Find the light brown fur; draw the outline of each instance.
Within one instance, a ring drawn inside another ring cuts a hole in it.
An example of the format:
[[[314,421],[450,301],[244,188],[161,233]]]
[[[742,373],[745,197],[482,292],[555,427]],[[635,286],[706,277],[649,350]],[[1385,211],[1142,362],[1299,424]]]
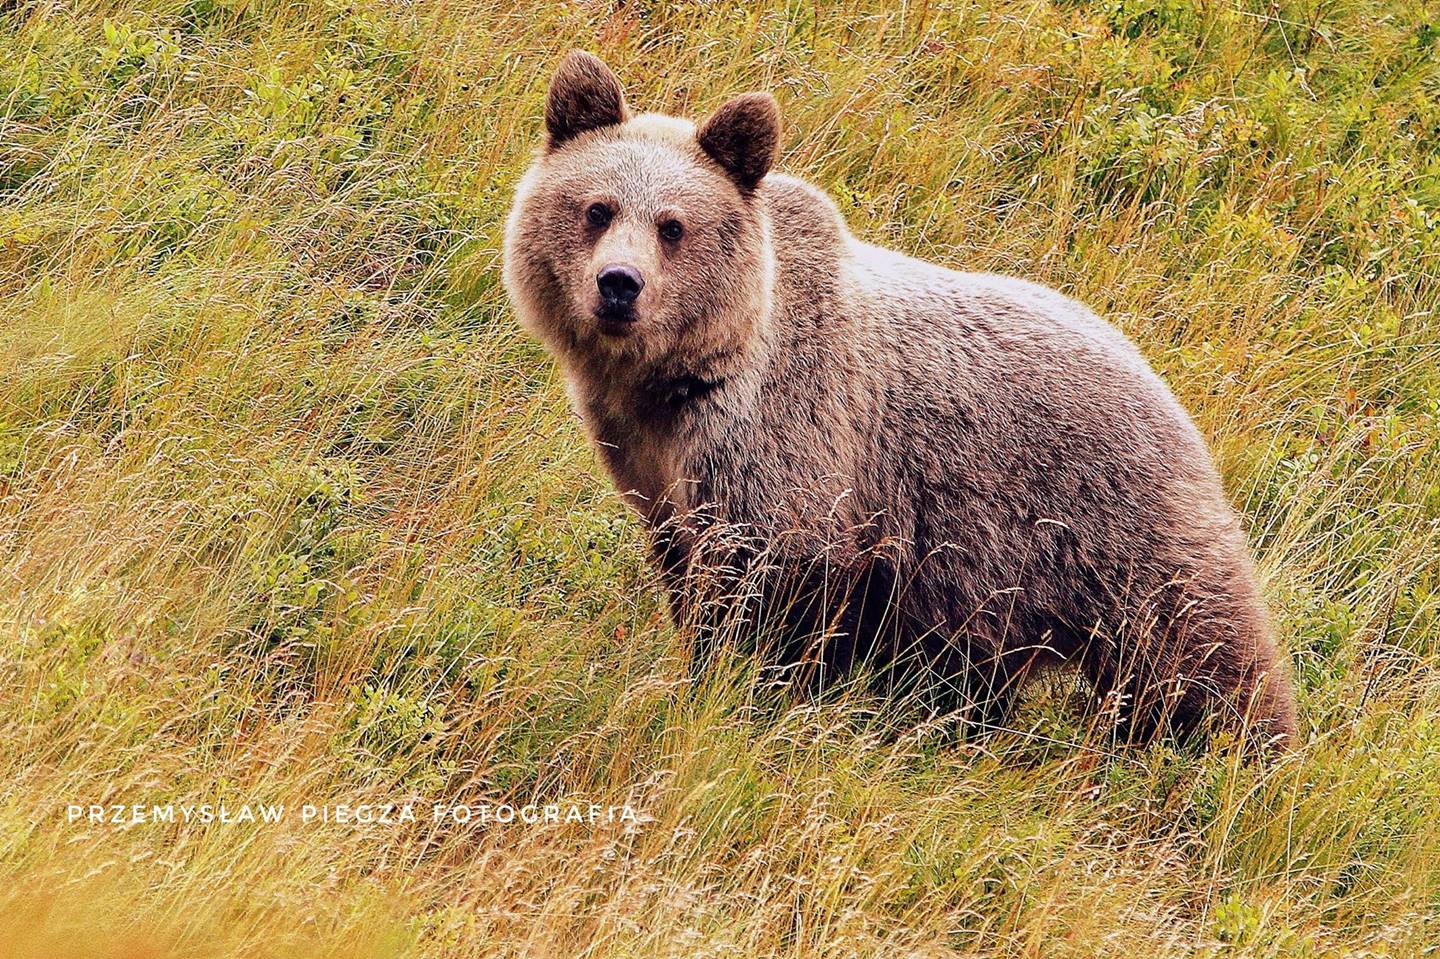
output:
[[[519,318],[561,362],[575,407],[616,485],[645,519],[679,611],[703,622],[738,615],[783,625],[778,661],[813,661],[828,676],[862,658],[926,680],[982,722],[1002,722],[1017,690],[1042,667],[1072,662],[1084,672],[1128,739],[1217,725],[1247,726],[1256,740],[1282,741],[1294,732],[1294,706],[1286,670],[1276,654],[1242,534],[1201,437],[1170,392],[1122,333],[1073,300],[1025,280],[947,270],[855,239],[829,198],[808,183],[768,172],[779,143],[778,111],[768,94],[737,97],[701,126],[651,113],[631,117],[613,73],[588,54],[571,54],[551,84],[545,147],[519,186],[505,237],[505,281]],[[596,289],[597,270],[622,262],[644,276],[644,285],[624,321],[613,321]],[[600,228],[586,218],[597,203],[614,213]],[[664,236],[671,222],[684,226],[678,241]]]

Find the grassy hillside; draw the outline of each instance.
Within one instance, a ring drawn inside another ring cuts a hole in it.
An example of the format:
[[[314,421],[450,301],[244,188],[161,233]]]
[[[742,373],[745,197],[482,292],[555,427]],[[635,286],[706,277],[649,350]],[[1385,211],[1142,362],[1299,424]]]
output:
[[[1430,0],[996,0],[924,3],[448,3],[15,0],[0,6],[0,957],[743,956],[1431,956],[1440,937],[1440,12]],[[859,234],[947,264],[1026,275],[1086,299],[1137,339],[1210,436],[1262,563],[1267,596],[1296,667],[1307,737],[1294,759],[1261,773],[1229,751],[1108,754],[1058,682],[1027,701],[1013,733],[969,745],[855,694],[819,708],[787,707],[743,680],[695,692],[630,518],[584,448],[550,361],[517,330],[498,282],[498,247],[511,186],[536,140],[547,72],[572,45],[605,55],[643,107],[701,114],[744,88],[773,89],[788,122],[783,165],[830,190]],[[67,803],[354,803],[364,800],[631,804],[645,822],[468,828],[429,819],[400,824],[70,824]]]

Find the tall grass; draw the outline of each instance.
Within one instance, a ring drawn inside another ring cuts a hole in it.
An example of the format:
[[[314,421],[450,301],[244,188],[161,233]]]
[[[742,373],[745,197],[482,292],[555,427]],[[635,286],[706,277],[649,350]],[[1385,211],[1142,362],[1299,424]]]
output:
[[[1440,23],[1434,3],[1411,0],[1040,0],[569,4],[19,0],[0,14],[0,957],[423,956],[1430,956],[1440,939]],[[631,518],[610,492],[569,415],[551,363],[517,329],[498,285],[499,232],[512,185],[536,140],[545,77],[574,45],[603,54],[641,107],[699,115],[744,88],[776,91],[787,121],[783,166],[830,190],[858,234],[946,264],[1028,275],[1083,298],[1134,335],[1210,436],[1262,562],[1267,595],[1297,670],[1306,734],[1294,758],[1262,771],[1229,750],[1108,752],[1083,726],[1062,683],[1027,700],[1013,732],[966,745],[858,692],[812,707],[775,698],[740,669],[694,690]],[[420,802],[420,821],[389,826],[70,823],[67,803],[352,802]],[[642,822],[477,828],[429,821],[429,802],[630,804]]]

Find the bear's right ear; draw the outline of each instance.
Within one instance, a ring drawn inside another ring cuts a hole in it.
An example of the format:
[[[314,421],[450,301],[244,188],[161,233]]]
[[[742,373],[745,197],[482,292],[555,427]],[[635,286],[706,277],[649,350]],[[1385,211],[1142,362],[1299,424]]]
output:
[[[589,130],[620,123],[629,119],[629,113],[620,84],[614,73],[598,57],[583,51],[574,51],[563,60],[552,79],[547,96],[545,118],[548,135],[547,149],[553,150],[579,134]]]
[[[765,177],[774,160],[780,143],[780,119],[778,105],[771,94],[754,92],[740,95],[724,105],[704,123],[697,135],[697,141],[706,154],[722,166],[742,189],[751,190]]]

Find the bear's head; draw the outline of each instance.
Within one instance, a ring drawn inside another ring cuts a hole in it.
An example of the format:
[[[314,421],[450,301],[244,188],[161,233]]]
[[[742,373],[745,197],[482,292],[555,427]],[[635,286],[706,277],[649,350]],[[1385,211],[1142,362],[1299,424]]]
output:
[[[657,113],[632,116],[617,78],[600,59],[577,51],[561,62],[547,93],[544,146],[518,187],[505,235],[505,284],[522,323],[563,359],[598,359],[661,363],[673,357],[722,356],[743,349],[768,314],[775,267],[761,189],[781,139],[778,109],[770,94],[748,93],[731,100],[700,125]]]

